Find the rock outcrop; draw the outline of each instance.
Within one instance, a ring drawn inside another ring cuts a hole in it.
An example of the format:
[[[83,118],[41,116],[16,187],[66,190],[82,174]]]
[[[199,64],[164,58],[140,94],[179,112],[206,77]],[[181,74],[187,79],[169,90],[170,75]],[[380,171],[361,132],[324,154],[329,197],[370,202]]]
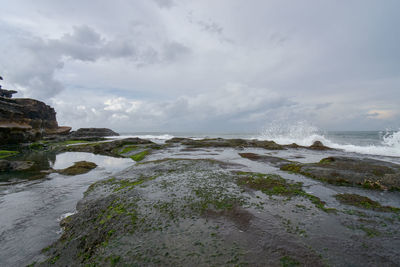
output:
[[[301,174],[308,177],[330,183],[330,184],[350,186],[361,186],[368,189],[393,190],[400,190],[400,165],[384,161],[366,158],[335,157],[323,158],[319,163],[297,163],[293,162],[279,167],[282,170]]]
[[[119,134],[110,129],[106,128],[81,128],[71,133],[69,136],[71,139],[76,138],[94,137],[100,137],[115,136],[119,136]]]
[[[69,127],[59,127],[56,118],[56,113],[53,108],[38,100],[24,98],[14,99],[0,97],[0,145],[11,144],[15,144],[34,141],[38,140],[48,133],[55,133],[60,134],[69,132],[71,128]]]

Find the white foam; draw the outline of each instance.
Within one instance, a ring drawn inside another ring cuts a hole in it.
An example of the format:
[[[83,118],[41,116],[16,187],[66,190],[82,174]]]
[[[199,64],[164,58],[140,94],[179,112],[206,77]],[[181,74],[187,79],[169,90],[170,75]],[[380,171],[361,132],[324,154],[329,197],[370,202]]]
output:
[[[66,218],[75,214],[77,212],[68,212],[64,214],[62,214],[58,219],[57,217],[57,221],[59,221],[59,222]]]
[[[339,149],[349,152],[354,152],[364,154],[400,157],[400,129],[395,132],[387,132],[383,137],[380,145],[368,145],[362,146],[349,143],[347,144],[339,144],[329,139],[315,127],[304,122],[300,122],[295,124],[289,125],[275,123],[271,124],[263,130],[262,134],[255,138],[262,140],[272,140],[279,144],[290,144],[295,143],[304,146],[310,146],[316,141],[320,141],[325,145],[332,148]]]

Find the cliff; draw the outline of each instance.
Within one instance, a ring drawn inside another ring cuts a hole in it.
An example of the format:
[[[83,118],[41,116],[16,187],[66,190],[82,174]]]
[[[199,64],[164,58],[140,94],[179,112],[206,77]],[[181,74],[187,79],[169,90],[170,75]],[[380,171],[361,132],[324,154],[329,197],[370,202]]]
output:
[[[18,99],[15,99],[0,97],[0,145],[35,141],[41,139],[44,135],[52,133],[63,134],[69,133],[71,127],[59,127],[56,118],[56,113],[53,108],[38,100],[22,98]]]

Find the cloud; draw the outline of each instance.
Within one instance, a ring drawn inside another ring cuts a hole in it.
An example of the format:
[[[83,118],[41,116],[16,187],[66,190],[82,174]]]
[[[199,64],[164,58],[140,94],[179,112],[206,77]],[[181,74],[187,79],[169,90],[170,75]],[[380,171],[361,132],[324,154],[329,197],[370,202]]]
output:
[[[3,5],[0,20],[0,74],[5,78],[4,87],[19,90],[18,96],[39,98],[55,106],[61,124],[70,124],[75,127],[93,125],[146,130],[183,129],[190,128],[204,131],[221,129],[227,131],[255,129],[270,120],[284,120],[288,121],[307,120],[325,129],[377,129],[399,126],[400,72],[400,28],[392,26],[400,24],[400,18],[396,12],[400,7],[400,3],[395,1],[378,2],[357,0],[345,2],[335,1],[327,3],[311,0],[302,2],[270,1],[256,1],[250,5],[246,1],[232,0],[208,1],[174,1],[170,0],[136,1],[120,0],[112,2],[100,0],[96,6],[86,1],[71,0],[62,2],[20,0]]]
[[[174,61],[180,58],[185,55],[190,53],[190,49],[184,45],[180,43],[176,42],[169,42],[164,45],[163,50],[165,61],[169,62]]]
[[[211,94],[184,95],[174,100],[167,101],[163,100],[159,101],[140,100],[124,97],[117,97],[110,95],[101,95],[93,96],[91,92],[85,92],[80,99],[73,101],[70,96],[63,92],[64,101],[55,101],[53,106],[61,113],[66,112],[61,123],[77,127],[77,121],[88,121],[95,126],[102,127],[106,123],[118,130],[124,131],[139,131],[168,129],[169,130],[183,130],[197,129],[199,125],[205,125],[212,122],[214,130],[228,131],[230,127],[254,126],[259,125],[272,118],[279,119],[283,113],[286,117],[291,109],[296,106],[295,102],[284,98],[264,88],[253,88],[240,84],[228,84]],[[92,103],[88,107],[86,99],[92,99]]]
[[[152,0],[161,8],[170,8],[174,6],[175,4],[176,3],[172,0]]]
[[[367,118],[371,119],[384,120],[391,119],[397,115],[397,112],[393,110],[377,110],[376,109],[368,111],[367,116]]]
[[[56,73],[62,70],[67,62],[73,60],[94,63],[102,59],[107,60],[111,60],[122,59],[132,63],[137,66],[144,66],[150,64],[169,63],[179,59],[184,55],[189,53],[190,49],[176,41],[169,41],[153,46],[152,44],[140,43],[136,40],[130,37],[109,39],[103,36],[93,28],[86,25],[73,26],[72,32],[63,34],[60,38],[56,39],[50,38],[46,39],[34,36],[27,33],[23,36],[18,36],[14,37],[1,49],[3,54],[9,55],[3,62],[6,76],[11,83],[26,96],[30,97],[34,97],[45,100],[55,96],[64,89],[64,85],[56,79]]]

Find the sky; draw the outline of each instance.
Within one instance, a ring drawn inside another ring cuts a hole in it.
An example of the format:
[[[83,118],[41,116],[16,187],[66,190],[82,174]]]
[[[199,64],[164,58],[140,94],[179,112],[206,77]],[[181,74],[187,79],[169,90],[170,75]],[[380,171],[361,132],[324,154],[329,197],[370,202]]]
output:
[[[311,0],[294,1],[284,0],[112,0],[76,0],[65,1],[43,0],[0,0],[0,74],[4,79],[2,87],[20,91],[15,97],[29,97],[43,101],[55,108],[59,125],[68,125],[74,128],[87,127],[107,127],[122,132],[162,131],[203,132],[256,132],[272,122],[289,125],[304,121],[323,130],[371,130],[400,129],[400,0],[333,0],[329,1]]]

